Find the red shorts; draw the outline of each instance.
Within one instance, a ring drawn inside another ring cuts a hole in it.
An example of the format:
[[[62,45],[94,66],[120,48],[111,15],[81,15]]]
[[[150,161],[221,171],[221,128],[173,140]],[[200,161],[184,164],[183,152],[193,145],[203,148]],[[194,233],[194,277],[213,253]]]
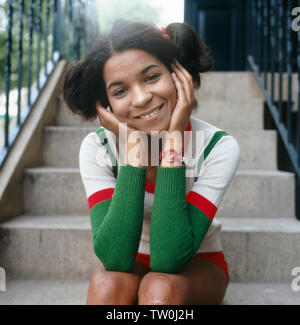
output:
[[[225,259],[224,255],[222,251],[218,251],[220,252],[216,252],[200,253],[196,254],[193,259],[197,259],[196,260],[200,259],[204,260],[208,260],[216,264],[221,267],[224,271],[227,277],[227,283],[229,283],[230,277],[229,279],[228,265]],[[138,253],[136,259],[140,261],[149,268],[150,268],[150,255],[148,254]]]

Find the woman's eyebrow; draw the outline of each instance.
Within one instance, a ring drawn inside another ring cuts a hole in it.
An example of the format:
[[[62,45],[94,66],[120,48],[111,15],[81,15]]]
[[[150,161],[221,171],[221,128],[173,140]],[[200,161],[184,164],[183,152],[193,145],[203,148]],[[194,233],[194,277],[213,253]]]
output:
[[[158,67],[158,65],[151,64],[153,65],[150,65],[143,69],[140,74],[143,75],[144,74],[149,70],[154,67]]]
[[[140,74],[141,75],[145,74],[147,71],[154,67],[158,67],[158,65],[152,64],[148,66],[141,71]],[[116,81],[111,83],[110,83],[108,87],[107,88],[108,90],[113,86],[121,85],[123,82],[121,81]]]
[[[108,87],[107,89],[109,90],[112,86],[119,85],[123,84],[122,83],[121,81],[115,81],[117,82],[112,82]]]

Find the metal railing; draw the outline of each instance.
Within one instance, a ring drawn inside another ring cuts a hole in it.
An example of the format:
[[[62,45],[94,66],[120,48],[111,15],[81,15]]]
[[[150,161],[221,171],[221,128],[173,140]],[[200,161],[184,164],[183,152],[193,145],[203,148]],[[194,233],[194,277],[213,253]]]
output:
[[[289,154],[298,178],[300,178],[300,114],[298,114],[300,105],[300,95],[299,91],[300,87],[300,33],[292,29],[292,22],[295,17],[292,15],[293,9],[300,5],[300,1],[294,0],[282,1],[284,0],[250,0],[251,9],[250,28],[250,35],[248,47],[248,54],[247,58],[250,69],[254,72],[265,96],[266,102],[275,123],[277,129]]]
[[[58,60],[64,57],[69,60],[80,59],[91,45],[97,36],[98,30],[96,5],[94,0],[1,0],[0,5],[0,121],[0,167],[2,166],[32,107],[35,103],[39,95]]]
[[[288,154],[292,165],[292,169],[296,175],[296,203],[300,193],[300,113],[299,115],[300,106],[300,0],[248,0],[247,8],[248,16],[247,24],[249,29],[247,49],[247,62],[250,69],[254,72],[257,79],[264,94],[266,103],[275,126],[280,136]],[[300,210],[300,203],[298,206],[297,218],[299,218]]]

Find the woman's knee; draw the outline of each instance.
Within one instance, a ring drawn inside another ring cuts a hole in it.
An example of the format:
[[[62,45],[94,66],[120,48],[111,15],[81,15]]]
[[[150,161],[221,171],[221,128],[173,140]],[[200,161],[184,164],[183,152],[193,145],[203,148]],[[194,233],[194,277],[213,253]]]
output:
[[[188,281],[182,276],[175,274],[158,273],[154,272],[150,272],[142,279],[140,285],[138,293],[138,301],[139,305],[168,305],[166,304],[178,305],[185,304],[186,299],[188,294]]]
[[[139,275],[132,273],[119,272],[111,271],[101,270],[97,269],[94,273],[90,282],[89,290],[88,291],[87,304],[97,304],[101,305],[118,304],[134,304],[137,296],[140,280]]]

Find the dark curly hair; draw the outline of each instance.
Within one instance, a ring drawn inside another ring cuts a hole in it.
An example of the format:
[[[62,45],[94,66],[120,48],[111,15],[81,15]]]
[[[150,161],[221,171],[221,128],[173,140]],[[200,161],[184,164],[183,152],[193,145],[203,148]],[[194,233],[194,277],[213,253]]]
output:
[[[145,51],[156,57],[172,72],[171,65],[176,58],[191,75],[193,79],[195,88],[199,88],[201,83],[200,74],[212,69],[214,63],[208,48],[200,39],[198,35],[190,25],[183,23],[172,23],[166,27],[166,31],[170,39],[165,38],[159,30],[154,26],[148,23],[132,22],[122,20],[118,20],[114,25],[111,31],[107,34],[101,35],[87,55],[84,60],[71,62],[68,66],[64,76],[63,89],[63,93],[64,99],[72,112],[81,116],[86,120],[97,118],[96,105],[98,99],[104,107],[108,106],[109,102],[107,97],[105,83],[103,77],[103,69],[107,60],[115,54],[130,49],[137,49]]]

